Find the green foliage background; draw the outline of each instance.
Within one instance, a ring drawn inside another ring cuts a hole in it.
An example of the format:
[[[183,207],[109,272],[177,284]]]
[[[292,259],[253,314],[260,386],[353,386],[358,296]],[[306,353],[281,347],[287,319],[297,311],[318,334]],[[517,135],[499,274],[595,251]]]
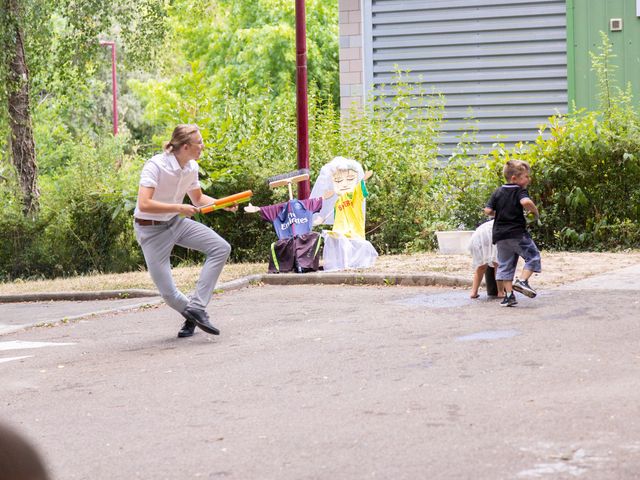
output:
[[[623,90],[612,82],[617,65],[610,42],[603,32],[598,52],[592,52],[592,62],[599,86],[600,110],[592,112],[580,110],[564,117],[552,117],[534,144],[526,148],[520,147],[499,157],[499,161],[511,156],[530,161],[534,170],[534,181],[530,190],[541,208],[542,227],[535,229],[535,236],[539,243],[548,248],[592,250],[608,250],[620,248],[639,248],[640,240],[640,118],[632,100],[629,86]]]
[[[0,199],[5,207],[0,214],[0,279],[69,275],[92,271],[115,272],[142,268],[144,263],[133,234],[131,216],[136,197],[139,172],[145,160],[158,151],[176,123],[199,123],[207,146],[200,163],[203,190],[216,197],[251,188],[255,205],[267,205],[287,200],[287,189],[268,189],[265,178],[296,169],[295,51],[293,1],[176,0],[168,4],[147,1],[137,17],[111,21],[98,3],[86,3],[87,16],[103,20],[83,25],[60,14],[40,16],[39,28],[51,36],[50,45],[35,42],[28,50],[35,62],[33,112],[40,178],[41,210],[35,219],[22,216],[15,174],[4,152],[0,161]],[[368,181],[367,236],[380,253],[418,252],[435,248],[435,230],[475,228],[484,218],[481,209],[492,191],[502,183],[501,166],[510,158],[523,158],[533,165],[534,181],[529,190],[542,211],[542,226],[533,228],[534,239],[544,248],[585,249],[637,248],[640,236],[640,121],[628,91],[610,85],[613,60],[606,38],[592,61],[601,87],[601,109],[595,112],[579,111],[550,119],[534,144],[507,148],[497,143],[489,156],[474,158],[474,132],[463,135],[455,153],[447,159],[437,157],[437,143],[447,99],[437,94],[416,91],[400,70],[393,84],[395,96],[372,98],[365,112],[354,110],[341,119],[338,104],[337,1],[307,1],[310,94],[309,109],[311,178],[315,179],[320,167],[336,155],[354,158],[375,175]],[[268,246],[275,238],[271,225],[252,214],[219,212],[196,218],[214,228],[232,244],[234,261],[266,261]],[[72,37],[90,43],[100,32],[114,35],[118,43],[135,40],[140,22],[161,41],[138,40],[140,48],[122,49],[119,64],[121,132],[115,139],[111,134],[109,52],[91,46],[92,54],[73,56]],[[196,253],[176,249],[175,263],[199,260]],[[1,135],[0,151],[7,152],[6,135]],[[6,119],[0,115],[0,128],[6,132]]]

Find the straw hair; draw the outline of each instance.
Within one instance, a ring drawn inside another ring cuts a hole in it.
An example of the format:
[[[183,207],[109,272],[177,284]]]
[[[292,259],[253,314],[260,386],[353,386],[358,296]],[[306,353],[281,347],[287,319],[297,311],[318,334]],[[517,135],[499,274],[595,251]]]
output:
[[[508,182],[513,176],[517,177],[525,173],[530,173],[531,169],[528,163],[524,161],[520,160],[511,160],[505,163],[503,170],[503,174]]]
[[[356,161],[352,159],[339,156],[337,156],[328,164],[332,175],[339,171],[345,171],[352,170],[357,172],[362,169],[361,165]]]
[[[181,124],[176,126],[172,134],[171,140],[163,144],[163,148],[165,152],[170,153],[180,149],[184,145],[191,143],[191,135],[199,131],[198,125],[194,124]]]

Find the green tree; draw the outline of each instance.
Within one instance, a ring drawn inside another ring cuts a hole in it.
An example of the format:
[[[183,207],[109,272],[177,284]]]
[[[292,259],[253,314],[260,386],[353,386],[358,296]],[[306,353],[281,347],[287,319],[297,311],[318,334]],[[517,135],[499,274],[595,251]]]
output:
[[[0,18],[0,50],[2,57],[1,71],[5,88],[0,93],[6,98],[7,106],[7,115],[11,133],[9,140],[12,160],[19,177],[23,200],[23,208],[26,214],[37,209],[39,194],[36,181],[37,175],[37,168],[30,110],[29,75],[25,53],[24,30],[22,5],[16,0],[3,0],[1,6],[2,18]]]
[[[168,33],[162,78],[145,81],[132,81],[132,86],[146,105],[147,122],[154,124],[172,125],[178,122],[192,122],[205,123],[210,119],[224,115],[222,106],[217,105],[225,96],[243,94],[253,98],[269,92],[272,97],[294,94],[296,66],[294,2],[287,0],[175,0],[168,9]],[[308,73],[309,83],[316,86],[321,97],[339,105],[338,56],[338,11],[337,0],[307,0],[306,4],[307,24]]]
[[[211,22],[199,22],[198,28],[184,31],[182,47],[188,59],[201,61],[207,73],[212,76],[212,83],[220,90],[230,88],[233,93],[241,87],[262,91],[265,86],[270,86],[276,94],[295,84],[295,2],[288,0],[255,0],[249,1],[220,0],[209,3],[209,8],[214,14]],[[338,79],[338,14],[337,1],[317,0],[307,0],[306,7],[308,73],[310,81],[317,85],[319,92],[331,92],[337,98],[339,88]],[[184,18],[183,9],[175,9],[176,17],[183,27],[194,17]],[[215,10],[211,9],[211,4],[215,4]]]
[[[139,62],[151,59],[157,43],[163,36],[162,22],[165,7],[163,0],[141,0],[136,2],[136,8],[132,9],[130,3],[123,0],[0,0],[0,76],[1,81],[0,102],[6,107],[0,110],[0,124],[7,127],[12,162],[15,167],[22,194],[23,209],[25,213],[34,213],[38,208],[37,164],[32,115],[33,103],[43,96],[70,93],[88,80],[95,71],[95,59],[98,54],[100,36],[106,34],[120,38],[132,62]],[[30,92],[36,92],[36,99]]]

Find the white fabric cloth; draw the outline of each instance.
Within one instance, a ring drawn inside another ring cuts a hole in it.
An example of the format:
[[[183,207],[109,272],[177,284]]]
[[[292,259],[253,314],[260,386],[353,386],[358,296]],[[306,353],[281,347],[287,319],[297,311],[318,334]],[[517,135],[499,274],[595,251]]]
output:
[[[319,197],[323,197],[325,191],[334,191],[333,174],[339,170],[355,170],[358,176],[358,182],[364,178],[364,172],[360,163],[354,160],[342,157],[336,157],[322,167],[311,192],[310,198]],[[314,215],[314,225],[324,224],[333,225],[334,221],[334,208],[338,195],[333,195],[332,197],[323,201],[323,206],[319,213]],[[365,207],[365,203],[363,203],[363,214]]]
[[[497,262],[497,251],[496,246],[492,242],[492,230],[494,221],[490,220],[477,228],[472,235],[469,246],[469,249],[472,256],[472,266],[474,270],[481,265],[485,265],[494,266]]]
[[[198,176],[199,168],[196,160],[190,160],[182,169],[173,154],[164,152],[154,156],[145,163],[142,169],[139,186],[154,188],[153,200],[169,204],[183,203],[185,195],[189,192],[200,187]],[[137,202],[133,217],[151,220],[167,221],[174,217],[177,213],[156,213],[140,212]]]
[[[321,233],[324,239],[323,260],[323,269],[328,272],[349,269],[369,268],[374,265],[378,254],[372,244],[367,240],[356,237],[348,238],[339,233],[325,230]]]

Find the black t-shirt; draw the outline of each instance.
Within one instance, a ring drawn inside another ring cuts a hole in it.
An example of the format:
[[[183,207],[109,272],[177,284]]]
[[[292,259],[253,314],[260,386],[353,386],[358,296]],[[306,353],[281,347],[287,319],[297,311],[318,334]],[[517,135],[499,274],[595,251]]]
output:
[[[506,184],[495,190],[491,196],[486,206],[495,211],[495,219],[492,232],[492,239],[494,244],[500,240],[512,238],[521,238],[527,231],[527,226],[523,208],[520,202],[523,198],[530,198],[527,190],[515,184]]]

